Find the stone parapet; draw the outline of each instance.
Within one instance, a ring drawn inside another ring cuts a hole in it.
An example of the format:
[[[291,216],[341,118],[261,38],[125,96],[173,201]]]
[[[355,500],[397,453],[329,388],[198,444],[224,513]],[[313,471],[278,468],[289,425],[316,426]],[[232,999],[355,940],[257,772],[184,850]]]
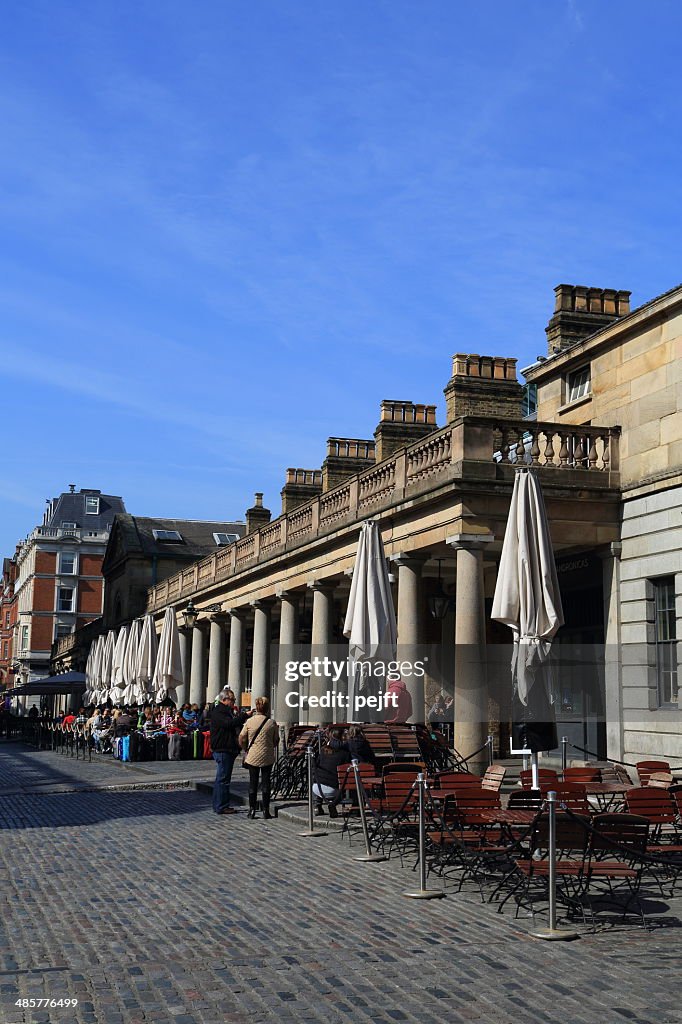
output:
[[[147,610],[153,612],[196,595],[260,565],[343,530],[354,529],[370,515],[380,516],[402,504],[421,501],[461,482],[477,487],[510,488],[516,466],[531,465],[540,475],[544,487],[558,488],[563,496],[594,494],[609,496],[619,492],[619,427],[579,426],[488,417],[464,417],[355,475],[228,547],[221,548],[207,559],[162,582],[148,592]],[[357,459],[355,444],[371,446],[371,442],[344,441]]]

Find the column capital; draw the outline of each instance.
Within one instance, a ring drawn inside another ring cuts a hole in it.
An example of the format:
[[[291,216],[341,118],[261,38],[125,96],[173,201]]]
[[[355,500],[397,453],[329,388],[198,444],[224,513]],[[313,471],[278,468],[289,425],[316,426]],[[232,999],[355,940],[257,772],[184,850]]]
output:
[[[250,601],[250,606],[256,610],[260,610],[266,612],[271,610],[275,602],[275,597],[265,597]]]
[[[221,611],[210,614],[209,619],[210,623],[214,623],[224,625],[229,621],[229,614],[225,611]]]
[[[471,550],[485,550],[486,546],[495,540],[494,534],[486,534],[461,533],[446,538],[446,544],[452,547],[456,550],[460,549]]]
[[[243,621],[247,614],[248,609],[244,607],[229,607],[225,609],[225,614],[231,618],[235,618],[239,619]]]
[[[292,603],[297,603],[300,599],[300,594],[298,591],[282,589],[278,589],[276,592],[276,599],[283,601],[288,601]]]
[[[307,583],[307,588],[313,591],[319,591],[325,593],[332,593],[338,584],[335,578],[328,578],[326,579],[315,579]]]
[[[398,552],[389,559],[399,566],[405,565],[414,568],[421,568],[431,557],[430,552],[417,550],[413,551]]]

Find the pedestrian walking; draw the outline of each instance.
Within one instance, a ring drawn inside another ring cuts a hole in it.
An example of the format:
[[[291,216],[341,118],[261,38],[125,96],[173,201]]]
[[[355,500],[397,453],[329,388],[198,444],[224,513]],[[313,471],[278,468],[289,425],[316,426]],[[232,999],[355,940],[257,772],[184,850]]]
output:
[[[244,765],[249,771],[249,819],[255,819],[258,802],[259,776],[261,780],[262,808],[264,819],[270,819],[271,773],[276,757],[276,749],[279,743],[279,730],[277,724],[271,719],[269,700],[265,697],[257,697],[255,703],[255,712],[242,728],[239,738],[240,745],[245,750]]]

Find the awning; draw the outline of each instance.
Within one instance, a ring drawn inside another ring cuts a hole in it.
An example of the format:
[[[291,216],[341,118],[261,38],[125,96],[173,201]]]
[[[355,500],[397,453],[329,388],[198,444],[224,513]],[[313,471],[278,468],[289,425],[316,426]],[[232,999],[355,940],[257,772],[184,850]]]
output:
[[[80,672],[68,672],[60,675],[45,678],[40,680],[36,680],[8,690],[6,696],[12,697],[26,695],[53,695],[77,693],[85,689],[85,674]]]

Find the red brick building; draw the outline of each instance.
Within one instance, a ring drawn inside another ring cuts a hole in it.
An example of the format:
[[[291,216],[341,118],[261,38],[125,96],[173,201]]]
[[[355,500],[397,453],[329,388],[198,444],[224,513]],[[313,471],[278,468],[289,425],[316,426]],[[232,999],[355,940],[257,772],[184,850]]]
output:
[[[17,604],[15,598],[15,584],[17,572],[16,553],[13,558],[7,558],[3,560],[0,596],[0,690],[11,686],[14,677],[12,661],[17,617]]]
[[[34,529],[17,551],[16,559],[17,571],[14,589],[17,621],[13,657],[17,667],[15,680],[22,683],[48,676],[52,644],[58,638],[73,632],[102,615],[103,597],[102,564],[114,517],[117,512],[126,512],[121,497],[102,494],[99,490],[85,489],[78,491],[71,485],[70,490],[49,501],[42,524]]]

